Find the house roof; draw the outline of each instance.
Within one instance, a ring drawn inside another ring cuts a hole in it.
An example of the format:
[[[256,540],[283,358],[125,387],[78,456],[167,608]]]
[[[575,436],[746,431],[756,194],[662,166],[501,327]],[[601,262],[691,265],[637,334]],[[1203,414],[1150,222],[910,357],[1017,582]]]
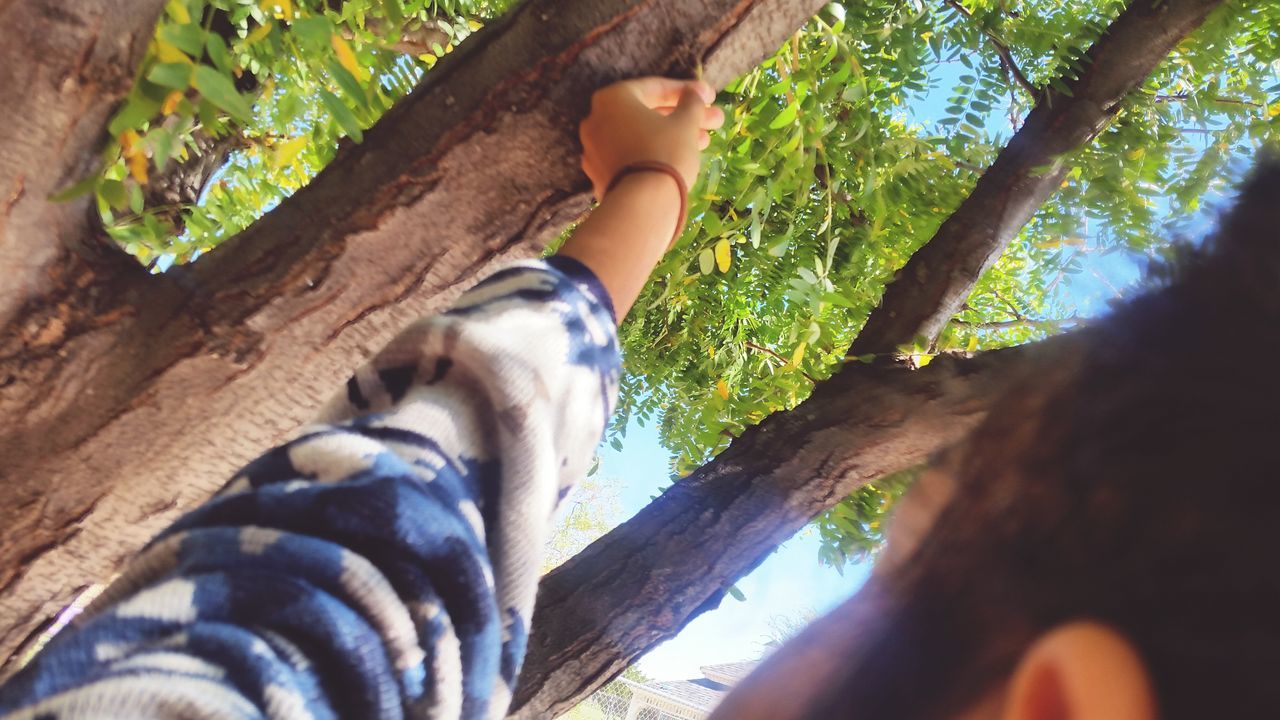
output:
[[[704,678],[690,680],[657,681],[638,686],[638,690],[659,696],[701,711],[711,711],[729,691],[729,686]]]
[[[737,662],[703,666],[698,669],[708,678],[727,685],[732,685],[743,678],[757,666],[758,662]]]
[[[637,690],[649,693],[700,711],[708,712],[713,709],[736,682],[744,677],[756,666],[756,662],[739,662],[704,666],[699,668],[706,677],[686,680],[654,681],[642,684],[629,683]]]

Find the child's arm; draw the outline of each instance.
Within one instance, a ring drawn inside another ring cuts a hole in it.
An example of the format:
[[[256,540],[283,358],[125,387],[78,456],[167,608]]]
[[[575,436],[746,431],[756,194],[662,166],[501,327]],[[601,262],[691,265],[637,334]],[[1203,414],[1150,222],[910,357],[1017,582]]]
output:
[[[500,718],[504,715],[522,662],[546,530],[556,504],[586,470],[612,408],[620,366],[607,288],[625,312],[674,229],[679,200],[673,179],[645,172],[620,183],[564,253],[598,273],[598,279],[572,261],[526,262],[496,272],[460,298],[450,311],[416,322],[352,377],[315,425],[249,464],[224,492],[174,523],[145,549],[101,597],[26,668],[0,688],[0,716],[7,718],[149,717],[398,718]]]
[[[683,191],[694,184],[699,170],[701,150],[708,143],[708,131],[718,128],[724,121],[724,113],[712,104],[715,93],[706,83],[655,78],[645,78],[615,84],[595,94],[591,115],[580,128],[584,151],[583,167],[593,183],[597,197],[603,199],[599,208],[582,224],[560,251],[560,255],[576,258],[595,272],[612,298],[620,322],[634,302],[652,270],[682,228]],[[682,183],[662,172],[649,170],[618,176],[636,163],[661,163],[680,175]],[[607,189],[617,179],[616,187]]]

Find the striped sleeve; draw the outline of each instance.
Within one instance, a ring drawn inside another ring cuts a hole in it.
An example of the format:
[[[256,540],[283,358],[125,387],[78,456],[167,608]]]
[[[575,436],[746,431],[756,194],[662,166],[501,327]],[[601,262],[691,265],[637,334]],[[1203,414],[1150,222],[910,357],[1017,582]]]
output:
[[[589,271],[571,261],[517,263],[488,277],[443,314],[416,322],[356,373],[322,413],[320,421],[252,462],[215,498],[183,517],[149,544],[92,606],[0,691],[0,716],[9,718],[157,717],[176,718],[498,718],[505,715],[524,652],[544,541],[554,509],[591,461],[616,395],[620,360],[610,302]]]

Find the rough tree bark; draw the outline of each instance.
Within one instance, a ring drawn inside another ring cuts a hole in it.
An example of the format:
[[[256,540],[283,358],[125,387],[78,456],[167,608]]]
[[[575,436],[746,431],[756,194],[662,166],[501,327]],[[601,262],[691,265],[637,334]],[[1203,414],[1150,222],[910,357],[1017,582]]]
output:
[[[919,379],[900,369],[883,372],[855,364],[815,388],[811,398],[792,412],[774,416],[743,434],[717,460],[671,487],[658,501],[547,576],[540,587],[527,660],[513,706],[518,719],[551,716],[572,706],[661,641],[669,639],[696,616],[717,606],[726,588],[757,565],[776,546],[817,515],[865,483],[915,464],[974,425],[982,412],[976,404],[952,415],[944,428],[930,424],[947,415],[937,407],[966,396],[967,385],[951,386],[952,396],[908,391]],[[1079,79],[1067,82],[1072,95],[1050,90],[957,211],[903,269],[853,345],[849,354],[888,353],[922,334],[933,337],[959,308],[980,276],[1058,185],[1068,168],[1060,166],[1043,175],[1039,170],[1092,139],[1131,91],[1181,39],[1195,29],[1221,0],[1135,0],[1089,51],[1090,62]],[[970,379],[992,394],[1007,386],[994,379]],[[920,376],[935,373],[932,363]]]
[[[995,262],[1024,225],[1060,185],[1071,168],[1063,157],[1093,139],[1120,108],[1123,98],[1142,83],[1161,60],[1215,8],[1221,5],[1223,0],[1134,0],[1089,50],[1079,79],[1063,78],[1069,93],[1050,87],[1039,93],[1037,105],[972,191],[926,245],[914,254],[886,289],[878,309],[873,312],[848,351],[851,356],[889,352],[920,337],[933,341],[965,301],[982,273]]]
[[[613,79],[643,73],[688,74],[700,60],[710,81],[723,83],[765,57],[819,7],[817,0],[530,0],[444,58],[423,85],[367,133],[364,145],[346,148],[316,180],[259,222],[192,266],[160,276],[147,275],[111,247],[89,255],[82,247],[93,236],[85,201],[54,206],[44,198],[88,168],[112,102],[123,96],[161,0],[34,0],[0,3],[0,21],[24,31],[0,50],[0,101],[22,124],[0,144],[0,259],[9,273],[0,300],[0,462],[4,475],[0,519],[0,657],[8,657],[84,585],[107,578],[120,561],[180,512],[212,494],[236,467],[302,423],[355,366],[409,320],[448,301],[495,262],[532,255],[587,207],[587,185],[578,168],[575,132],[592,90]]]

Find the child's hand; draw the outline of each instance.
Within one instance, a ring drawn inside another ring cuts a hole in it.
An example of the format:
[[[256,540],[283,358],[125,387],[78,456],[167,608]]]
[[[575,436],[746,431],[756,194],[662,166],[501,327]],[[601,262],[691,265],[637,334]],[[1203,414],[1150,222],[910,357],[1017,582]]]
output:
[[[709,143],[709,131],[719,128],[725,120],[723,111],[713,105],[716,93],[706,82],[647,77],[615,83],[595,93],[590,114],[579,128],[584,151],[582,167],[592,182],[596,198],[602,198],[609,184],[621,169],[632,163],[650,161],[666,163],[679,171],[688,186],[692,187],[697,178],[700,165],[700,153]]]

